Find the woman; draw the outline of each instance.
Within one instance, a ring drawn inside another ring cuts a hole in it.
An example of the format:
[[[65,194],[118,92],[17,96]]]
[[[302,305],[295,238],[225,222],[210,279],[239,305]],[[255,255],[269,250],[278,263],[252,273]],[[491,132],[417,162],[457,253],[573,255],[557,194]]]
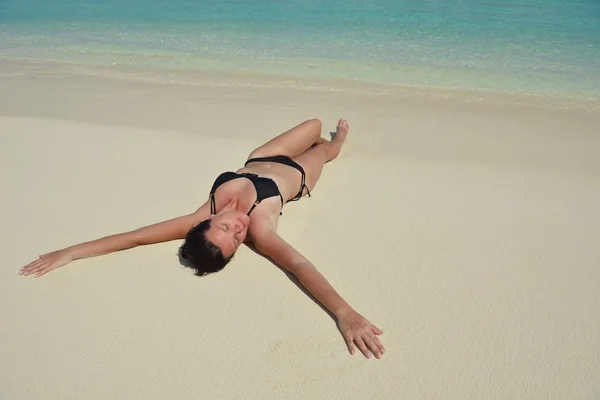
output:
[[[20,274],[41,276],[74,260],[113,252],[134,247],[178,239],[185,239],[181,249],[181,255],[200,276],[219,271],[229,262],[240,245],[245,242],[252,242],[256,249],[296,276],[303,286],[335,316],[340,330],[345,338],[350,354],[354,354],[356,345],[368,359],[373,353],[378,359],[385,351],[377,336],[384,333],[348,305],[309,261],[276,234],[281,209],[286,201],[297,200],[312,190],[320,177],[324,164],[338,156],[349,130],[348,122],[341,119],[337,126],[336,134],[330,142],[321,137],[321,123],[317,118],[305,122],[274,138],[251,153],[244,167],[235,172],[225,172],[217,177],[210,192],[209,199],[194,213],[124,233],[113,235],[46,254],[21,269]]]

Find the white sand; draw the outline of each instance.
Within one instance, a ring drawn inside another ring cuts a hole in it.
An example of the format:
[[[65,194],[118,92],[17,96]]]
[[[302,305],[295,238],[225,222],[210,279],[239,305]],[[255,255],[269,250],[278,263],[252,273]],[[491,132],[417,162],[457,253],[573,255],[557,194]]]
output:
[[[140,82],[28,70],[4,63],[0,67],[1,252],[0,287],[0,399],[591,399],[600,397],[600,249],[600,115],[596,112],[438,100],[285,89],[194,86]],[[349,354],[333,320],[273,265],[247,248],[241,248],[232,263],[218,275],[195,278],[177,262],[178,241],[78,261],[38,279],[19,276],[18,269],[43,253],[83,241],[149,224],[192,211],[205,200],[216,174],[239,166],[254,147],[306,118],[319,117],[330,130],[342,115],[353,126],[342,156],[326,168],[312,198],[285,206],[279,234],[311,259],[350,304],[386,332],[381,338],[388,351],[381,361]]]

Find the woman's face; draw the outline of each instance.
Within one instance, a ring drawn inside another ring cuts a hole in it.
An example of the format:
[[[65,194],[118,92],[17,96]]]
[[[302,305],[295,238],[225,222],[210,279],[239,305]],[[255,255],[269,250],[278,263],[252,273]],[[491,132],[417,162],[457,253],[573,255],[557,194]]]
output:
[[[229,211],[211,217],[211,224],[210,228],[206,233],[206,238],[219,247],[220,247],[225,257],[229,257],[233,255],[237,249],[244,241],[246,237],[250,219],[245,213],[237,211]]]

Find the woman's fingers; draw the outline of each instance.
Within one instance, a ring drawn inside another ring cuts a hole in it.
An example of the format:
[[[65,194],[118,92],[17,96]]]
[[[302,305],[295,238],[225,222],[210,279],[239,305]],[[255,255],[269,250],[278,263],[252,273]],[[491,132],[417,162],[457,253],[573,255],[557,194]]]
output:
[[[36,278],[40,277],[49,272],[53,269],[50,268],[44,268],[46,269],[42,269],[35,274],[34,277],[35,278]]]
[[[47,268],[46,267],[45,263],[44,265],[40,265],[30,269],[24,272],[24,275],[31,275],[36,273],[45,268]]]
[[[30,263],[21,269],[22,271],[33,268],[43,262],[45,260],[39,259]]]
[[[21,269],[20,273],[23,275],[25,275],[29,274],[29,272],[38,268],[41,264],[42,263],[33,263],[35,264],[31,264]]]
[[[67,264],[73,260],[73,259],[67,250],[60,250],[51,253],[40,255],[38,261],[37,259],[21,269],[19,273],[22,275],[29,275],[36,274],[36,277],[41,276],[48,272]]]
[[[370,358],[371,357],[371,353],[368,349],[363,340],[362,337],[358,336],[357,337],[353,339],[357,346],[366,358]]]
[[[373,334],[370,334],[370,336],[374,344],[377,348],[381,355],[385,354],[385,349],[378,337]]]
[[[45,268],[52,262],[46,258],[42,258],[44,259],[39,259],[33,262],[21,269],[20,274],[23,275],[30,275],[37,272],[41,269]]]
[[[45,265],[41,266],[31,273],[34,274],[38,274],[38,276],[40,272],[46,271],[46,272],[51,270],[53,269],[51,264],[49,265]]]
[[[376,335],[380,335],[384,333],[383,331],[374,325],[372,325],[373,329],[372,330]]]
[[[355,347],[354,345],[352,336],[348,334],[345,334],[344,337],[345,340],[348,348],[349,353],[352,355],[354,355],[355,351]]]
[[[382,355],[381,351],[380,350],[375,341],[374,341],[372,335],[371,337],[368,333],[363,335],[363,340],[367,346],[369,351],[377,358],[379,359]]]
[[[345,340],[349,351],[352,356],[355,352],[355,344],[363,354],[367,358],[371,358],[372,353],[376,358],[380,359],[385,352],[385,350],[383,346],[375,335],[367,332],[361,334],[357,334],[354,336],[350,333],[343,336]]]
[[[40,255],[38,259],[31,262],[27,265],[21,269],[21,271],[25,271],[24,270],[33,268],[47,261],[47,258],[45,254],[44,255]]]

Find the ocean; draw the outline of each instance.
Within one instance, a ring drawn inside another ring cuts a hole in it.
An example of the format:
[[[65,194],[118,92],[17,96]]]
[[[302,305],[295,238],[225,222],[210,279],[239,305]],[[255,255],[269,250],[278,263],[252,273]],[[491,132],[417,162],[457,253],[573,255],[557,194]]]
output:
[[[154,69],[209,70],[256,73],[276,76],[334,78],[385,84],[441,88],[480,89],[505,92],[600,98],[600,0],[460,0],[456,1],[436,0],[228,0],[0,0],[0,58],[12,60],[42,60],[85,65],[126,66]]]

